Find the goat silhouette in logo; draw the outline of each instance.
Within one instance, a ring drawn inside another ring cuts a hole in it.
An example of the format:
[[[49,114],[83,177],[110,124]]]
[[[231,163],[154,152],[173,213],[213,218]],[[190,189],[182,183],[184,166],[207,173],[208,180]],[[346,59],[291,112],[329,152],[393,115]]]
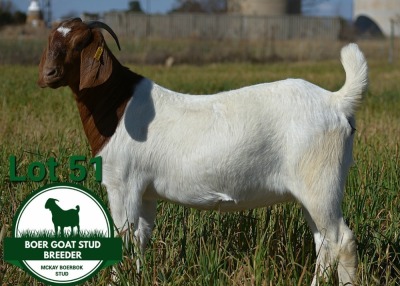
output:
[[[79,236],[80,232],[79,219],[79,212],[80,208],[78,204],[75,209],[64,210],[59,207],[61,206],[57,205],[58,199],[50,198],[46,201],[45,208],[50,210],[52,214],[52,221],[54,225],[55,233],[56,238],[60,229],[62,238],[64,235],[64,227],[71,227],[71,237],[73,234],[73,230],[76,225],[77,229],[76,235]]]

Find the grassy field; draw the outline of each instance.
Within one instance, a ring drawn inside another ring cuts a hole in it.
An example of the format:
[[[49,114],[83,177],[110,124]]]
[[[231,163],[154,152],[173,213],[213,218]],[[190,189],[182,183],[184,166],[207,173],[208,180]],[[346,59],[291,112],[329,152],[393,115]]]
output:
[[[301,208],[294,203],[237,213],[202,212],[166,203],[160,203],[154,232],[143,262],[146,266],[140,275],[136,275],[134,259],[125,251],[123,262],[116,269],[122,285],[160,285],[306,285],[311,283],[315,260],[314,246],[311,234],[303,218]],[[346,221],[355,233],[358,243],[359,270],[359,285],[400,285],[400,90],[400,70],[398,65],[388,65],[381,61],[370,61],[370,88],[357,115],[357,129],[354,148],[355,164],[349,175],[343,207]],[[18,172],[25,173],[29,163],[35,161],[45,162],[49,157],[55,157],[60,166],[57,170],[59,181],[68,181],[68,158],[72,155],[84,155],[90,158],[90,151],[82,130],[78,114],[69,89],[43,90],[36,86],[37,67],[0,66],[0,232],[0,251],[2,256],[3,238],[10,235],[13,216],[25,196],[45,183],[10,183],[8,159],[11,154],[17,156]],[[170,69],[159,66],[136,66],[131,68],[165,86],[178,91],[192,93],[211,93],[257,83],[276,80],[289,77],[301,77],[331,90],[337,90],[343,84],[344,76],[339,60],[333,61],[262,64],[222,64],[198,66],[175,66]],[[0,261],[0,285],[42,285],[19,269]],[[105,269],[84,285],[110,285],[110,269]],[[106,194],[92,174],[82,184],[94,191],[107,202]],[[336,278],[332,277],[324,285],[333,285]]]

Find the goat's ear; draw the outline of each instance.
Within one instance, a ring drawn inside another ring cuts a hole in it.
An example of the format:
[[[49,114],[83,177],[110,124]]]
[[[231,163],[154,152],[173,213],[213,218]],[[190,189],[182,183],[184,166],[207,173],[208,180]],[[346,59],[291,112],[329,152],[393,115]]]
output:
[[[103,38],[99,36],[100,40],[95,40],[93,41],[81,51],[80,79],[79,89],[82,90],[86,88],[92,88],[100,85],[107,81],[110,76],[112,72],[112,58],[110,57],[108,49],[105,45]]]

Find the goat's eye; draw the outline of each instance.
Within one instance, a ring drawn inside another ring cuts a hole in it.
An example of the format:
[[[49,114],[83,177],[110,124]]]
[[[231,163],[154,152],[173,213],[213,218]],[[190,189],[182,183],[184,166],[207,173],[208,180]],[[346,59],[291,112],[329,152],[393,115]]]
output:
[[[85,42],[81,42],[77,44],[76,44],[74,48],[73,49],[73,50],[78,52],[82,51],[85,46]]]
[[[76,51],[80,52],[81,51],[90,43],[91,39],[91,34],[89,35],[80,36],[74,39],[76,40],[74,42],[73,40],[74,46],[73,50]]]

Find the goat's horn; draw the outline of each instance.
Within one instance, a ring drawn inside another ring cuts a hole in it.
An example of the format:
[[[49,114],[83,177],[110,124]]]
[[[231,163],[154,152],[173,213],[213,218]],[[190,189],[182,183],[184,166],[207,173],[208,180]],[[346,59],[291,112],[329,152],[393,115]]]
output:
[[[110,34],[114,39],[116,42],[119,49],[120,50],[121,50],[118,38],[114,31],[106,24],[102,22],[98,21],[91,21],[87,23],[87,24],[89,28],[101,28],[105,30],[110,33]]]

